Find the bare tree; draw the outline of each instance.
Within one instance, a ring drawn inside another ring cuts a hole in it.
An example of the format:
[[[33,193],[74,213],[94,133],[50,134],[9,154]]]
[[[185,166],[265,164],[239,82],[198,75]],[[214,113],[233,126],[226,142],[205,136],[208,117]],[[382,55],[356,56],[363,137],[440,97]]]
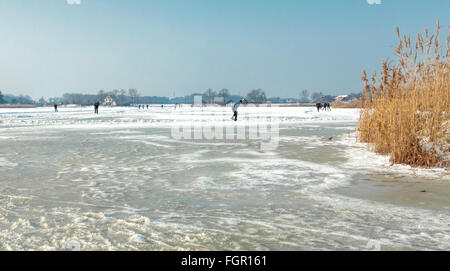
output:
[[[100,103],[104,101],[106,97],[107,94],[106,94],[104,90],[100,90],[97,95],[98,98]]]
[[[80,94],[74,94],[72,100],[73,100],[73,104],[81,105],[82,103],[82,95]]]
[[[322,98],[323,96],[324,98],[324,94],[321,92],[317,93],[319,92],[314,92],[311,96],[311,98],[312,102],[317,103],[315,102],[320,102]]]
[[[132,98],[133,104],[136,104],[138,101],[139,94],[137,89],[132,88],[128,90],[130,97]]]
[[[300,102],[304,102],[303,103],[309,102],[309,91],[305,89],[301,91],[300,96]]]
[[[220,90],[218,94],[219,97],[223,97],[224,101],[225,103],[230,95],[230,93],[228,89],[224,88]]]
[[[123,106],[125,104],[126,100],[126,91],[123,89],[122,88],[119,92],[118,97],[119,105]]]
[[[216,94],[210,87],[209,90],[208,88],[204,94],[206,97],[208,105],[209,104],[211,104],[213,100],[216,95]]]
[[[261,104],[266,102],[266,96],[265,92],[260,89],[257,89],[253,90],[247,94],[247,100],[248,100],[253,103],[257,103]]]

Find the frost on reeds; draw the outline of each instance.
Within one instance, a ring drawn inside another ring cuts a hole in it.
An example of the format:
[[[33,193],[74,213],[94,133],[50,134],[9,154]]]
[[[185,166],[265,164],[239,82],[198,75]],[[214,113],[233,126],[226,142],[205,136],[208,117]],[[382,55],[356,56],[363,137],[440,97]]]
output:
[[[365,88],[363,95],[361,115],[358,128],[361,142],[371,143],[375,152],[386,155],[390,155],[392,163],[426,167],[450,167],[450,41],[450,35],[447,35],[446,46],[441,46],[439,41],[440,29],[438,20],[436,33],[430,36],[426,28],[424,34],[418,34],[415,41],[411,43],[411,38],[401,34],[397,27],[397,33],[399,40],[399,44],[395,51],[396,61],[392,62],[388,59],[383,61],[381,76],[377,79],[376,71],[370,79],[364,70],[362,78]]]

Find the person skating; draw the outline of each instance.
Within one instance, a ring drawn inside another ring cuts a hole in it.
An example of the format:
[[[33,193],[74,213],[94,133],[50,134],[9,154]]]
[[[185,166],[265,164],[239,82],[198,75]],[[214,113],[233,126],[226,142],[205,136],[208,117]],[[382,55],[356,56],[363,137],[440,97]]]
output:
[[[317,103],[316,106],[319,113],[320,111],[320,110],[322,106],[322,104],[321,103]]]
[[[56,103],[54,103],[54,106],[55,112],[58,112],[58,108],[56,107],[58,107]]]
[[[98,115],[99,105],[100,105],[99,101],[95,101],[97,102],[94,104],[95,111],[96,112],[94,113]]]
[[[232,109],[234,114],[232,118],[232,120],[237,121],[238,115],[238,109],[243,102],[241,99],[239,102],[233,105]]]

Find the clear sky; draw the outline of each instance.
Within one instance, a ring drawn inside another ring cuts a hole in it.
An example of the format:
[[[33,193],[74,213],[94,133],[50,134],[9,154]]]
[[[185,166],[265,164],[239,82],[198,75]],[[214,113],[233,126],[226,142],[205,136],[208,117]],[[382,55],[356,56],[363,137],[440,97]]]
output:
[[[59,96],[66,92],[96,93],[99,89],[110,90],[117,88],[137,88],[142,95],[181,96],[191,92],[225,88],[242,95],[255,88],[263,88],[268,96],[297,97],[302,88],[332,94],[361,91],[361,70],[378,70],[382,60],[390,55],[396,43],[395,30],[397,26],[408,35],[420,32],[426,27],[432,29],[439,18],[443,27],[442,36],[450,34],[446,27],[450,25],[450,0],[200,0],[0,0],[0,89],[5,93],[30,95],[34,98]]]

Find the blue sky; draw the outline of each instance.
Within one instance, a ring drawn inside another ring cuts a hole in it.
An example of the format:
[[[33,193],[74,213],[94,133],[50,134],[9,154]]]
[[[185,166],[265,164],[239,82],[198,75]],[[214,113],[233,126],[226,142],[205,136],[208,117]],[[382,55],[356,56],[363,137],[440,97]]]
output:
[[[178,96],[211,88],[215,89],[228,88],[234,93],[244,94],[252,89],[261,88],[270,96],[297,97],[302,88],[332,94],[346,92],[359,92],[362,88],[360,81],[361,71],[379,69],[382,60],[390,55],[396,43],[395,30],[397,26],[408,35],[420,32],[426,27],[433,29],[437,19],[441,19],[443,37],[450,34],[446,27],[450,25],[450,1],[446,0],[284,0],[160,0],[0,0],[0,91],[13,94],[27,94],[35,98],[58,96],[65,92],[96,93],[99,89],[110,90],[117,88],[137,88],[142,95],[155,95]]]

